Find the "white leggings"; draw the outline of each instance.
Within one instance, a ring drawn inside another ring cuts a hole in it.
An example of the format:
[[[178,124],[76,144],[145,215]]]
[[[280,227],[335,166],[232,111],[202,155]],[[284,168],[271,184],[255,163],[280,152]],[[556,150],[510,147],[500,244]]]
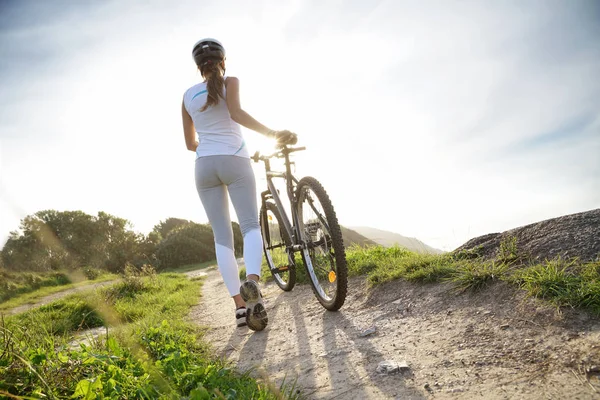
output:
[[[239,294],[240,283],[238,267],[235,256],[233,235],[228,200],[228,192],[237,215],[243,237],[243,255],[246,266],[246,275],[254,274],[260,276],[262,257],[262,238],[259,226],[255,178],[249,159],[236,156],[221,155],[196,158],[195,171],[196,187],[214,234],[217,263],[224,282],[231,296]]]

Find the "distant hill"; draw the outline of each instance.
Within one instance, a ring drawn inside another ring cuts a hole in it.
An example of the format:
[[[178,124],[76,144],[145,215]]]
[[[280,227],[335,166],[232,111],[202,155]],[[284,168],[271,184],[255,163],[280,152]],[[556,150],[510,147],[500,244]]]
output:
[[[364,246],[377,245],[377,243],[369,239],[355,231],[351,229],[341,226],[342,235],[345,248],[351,246],[349,245],[355,244],[360,246]]]
[[[419,253],[440,254],[444,251],[429,246],[415,238],[406,237],[396,233],[369,227],[351,227],[350,229],[376,243],[386,247],[390,247],[396,245],[400,246]]]

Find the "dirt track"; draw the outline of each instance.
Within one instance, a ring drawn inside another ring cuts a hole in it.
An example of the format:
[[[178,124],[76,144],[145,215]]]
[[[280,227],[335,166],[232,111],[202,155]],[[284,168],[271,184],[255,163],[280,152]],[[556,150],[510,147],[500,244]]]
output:
[[[427,398],[496,399],[600,399],[600,373],[585,373],[600,366],[600,321],[583,313],[559,313],[551,306],[523,297],[522,293],[500,283],[479,295],[449,293],[449,286],[408,284],[399,280],[368,291],[364,279],[351,279],[347,304],[338,312],[329,312],[322,308],[307,285],[298,286],[291,292],[283,292],[274,284],[264,285],[263,290],[270,321],[266,331],[254,333],[246,328],[235,328],[233,306],[217,270],[213,267],[207,270],[201,302],[189,316],[199,324],[208,327],[206,338],[217,353],[234,361],[241,370],[256,368],[254,374],[266,376],[278,386],[286,374],[288,383],[297,378],[297,385],[309,399],[423,399]],[[385,360],[408,363],[408,370],[387,375],[376,372],[378,365]],[[376,333],[361,337],[366,328],[376,326]]]
[[[36,300],[31,303],[21,305],[3,312],[9,314],[16,314],[24,312],[32,308],[41,306],[47,304],[71,294],[82,291],[99,288],[108,285],[113,284],[118,280],[113,280],[97,283],[93,283],[80,286],[54,293],[41,298]]]

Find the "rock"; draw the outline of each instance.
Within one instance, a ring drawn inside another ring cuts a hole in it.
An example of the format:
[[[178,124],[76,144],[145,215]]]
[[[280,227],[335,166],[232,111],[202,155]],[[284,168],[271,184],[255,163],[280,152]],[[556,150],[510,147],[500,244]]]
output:
[[[372,325],[372,326],[361,331],[358,336],[361,337],[365,337],[373,334],[377,331],[377,327],[374,325]]]
[[[460,393],[466,391],[462,388],[458,387],[456,388],[449,389],[445,392],[450,393]]]
[[[79,349],[81,344],[84,344],[90,347],[94,341],[98,341],[108,333],[108,328],[103,326],[95,328],[90,329],[77,333],[69,343],[69,349]]]
[[[308,366],[308,367],[302,370],[301,373],[302,374],[306,374],[310,372],[314,369],[314,366]]]
[[[580,335],[577,333],[569,333],[563,337],[563,340],[570,341],[579,338]]]
[[[403,361],[397,362],[393,360],[386,360],[381,362],[380,362],[376,370],[379,374],[389,374],[401,372],[408,371],[410,368],[404,359]]]
[[[525,339],[525,342],[528,343],[533,343],[534,341],[534,339]]]
[[[346,349],[337,349],[329,352],[324,352],[319,354],[318,357],[323,357],[321,358],[328,357],[334,357],[342,354],[346,354],[351,352],[350,350]]]
[[[536,260],[552,259],[558,256],[565,258],[578,258],[582,261],[593,261],[600,253],[600,241],[596,239],[600,236],[600,208],[593,210],[554,218],[520,227],[500,233],[492,233],[472,239],[455,250],[453,253],[470,250],[486,259],[491,259],[498,255],[501,241],[513,237],[517,239],[516,245],[519,255]]]
[[[427,391],[431,392],[432,390],[429,384],[430,383],[426,383],[424,386],[424,387]]]
[[[500,326],[500,329],[505,330],[509,328],[511,326],[508,324],[504,324]]]
[[[600,374],[600,365],[591,365],[587,370],[588,373],[593,374]]]

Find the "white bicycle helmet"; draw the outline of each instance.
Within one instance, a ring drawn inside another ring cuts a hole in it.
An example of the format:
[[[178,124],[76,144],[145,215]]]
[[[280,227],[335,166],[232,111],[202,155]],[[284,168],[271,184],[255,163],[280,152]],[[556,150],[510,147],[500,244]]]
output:
[[[199,66],[203,63],[208,60],[212,60],[221,61],[225,59],[226,52],[224,47],[218,40],[211,38],[205,38],[195,43],[193,47],[192,53],[195,63]]]

